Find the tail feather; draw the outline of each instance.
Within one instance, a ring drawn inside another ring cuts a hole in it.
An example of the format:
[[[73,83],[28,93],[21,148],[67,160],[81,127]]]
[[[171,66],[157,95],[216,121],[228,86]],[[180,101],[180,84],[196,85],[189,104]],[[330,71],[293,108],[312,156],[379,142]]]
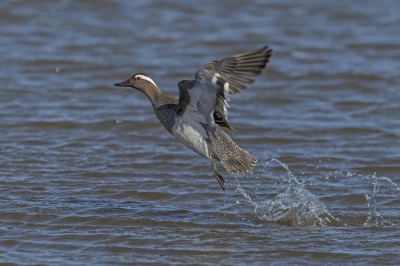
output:
[[[247,172],[252,170],[254,165],[257,163],[257,160],[251,155],[246,151],[238,147],[237,152],[234,156],[228,156],[225,160],[221,158],[221,162],[224,167],[229,173],[233,174],[237,174],[241,172]]]
[[[240,148],[227,134],[217,127],[216,128],[216,132],[213,134],[207,130],[208,135],[210,139],[213,154],[212,156],[217,159],[221,161],[222,164],[227,171],[232,174],[237,174],[241,172],[247,172],[252,170],[254,165],[257,163],[257,159],[255,158],[246,151]]]

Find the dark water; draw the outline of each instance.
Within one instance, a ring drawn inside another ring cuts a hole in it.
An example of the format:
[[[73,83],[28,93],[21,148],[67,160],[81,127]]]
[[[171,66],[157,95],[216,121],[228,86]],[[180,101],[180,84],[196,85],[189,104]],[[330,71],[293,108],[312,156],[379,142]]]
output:
[[[394,1],[220,1],[67,1],[5,1],[0,2],[0,53],[1,57],[0,86],[0,170],[0,262],[27,265],[89,265],[198,264],[203,265],[360,264],[397,264],[400,260],[400,191],[396,184],[400,184],[400,1]],[[209,61],[260,47],[267,43],[275,51],[268,68],[247,91],[231,98],[230,121],[237,131],[232,138],[260,161],[252,174],[233,176],[219,168],[228,183],[227,192],[223,192],[213,176],[209,161],[200,157],[173,138],[158,122],[147,99],[137,91],[119,89],[111,85],[139,72],[151,74],[166,94],[178,96],[177,81],[193,77],[197,68]]]

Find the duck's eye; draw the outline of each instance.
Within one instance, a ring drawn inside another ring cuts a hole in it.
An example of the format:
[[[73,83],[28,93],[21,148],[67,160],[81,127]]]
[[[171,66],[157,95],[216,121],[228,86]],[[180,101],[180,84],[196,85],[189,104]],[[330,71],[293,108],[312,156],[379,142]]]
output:
[[[141,78],[137,76],[136,75],[135,80],[141,80]]]

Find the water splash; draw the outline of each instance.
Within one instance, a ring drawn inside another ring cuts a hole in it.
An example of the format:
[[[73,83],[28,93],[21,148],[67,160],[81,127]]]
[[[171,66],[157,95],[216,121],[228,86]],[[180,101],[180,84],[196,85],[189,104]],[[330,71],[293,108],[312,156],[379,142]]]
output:
[[[390,178],[386,177],[377,177],[375,172],[372,177],[371,177],[373,181],[372,184],[373,188],[373,192],[371,194],[367,194],[365,195],[367,203],[369,210],[369,215],[366,222],[365,221],[364,226],[389,226],[393,225],[392,222],[385,220],[382,215],[379,214],[377,210],[377,200],[379,189],[379,185],[378,180],[383,180],[388,182],[394,186],[397,190],[400,190],[400,189],[397,184],[393,182]],[[366,176],[363,178],[370,179],[368,178],[370,177]]]
[[[285,168],[289,184],[289,186],[285,192],[279,194],[272,199],[268,199],[264,201],[258,202],[254,201],[250,195],[243,189],[238,180],[237,181],[237,191],[241,193],[249,203],[254,206],[254,210],[258,218],[265,221],[279,222],[297,226],[322,226],[330,224],[336,224],[341,225],[340,221],[332,216],[328,211],[324,204],[313,194],[306,189],[305,186],[304,181],[300,182],[292,173],[286,164],[283,163],[276,159],[272,159],[266,163],[266,167],[270,162],[275,162]]]

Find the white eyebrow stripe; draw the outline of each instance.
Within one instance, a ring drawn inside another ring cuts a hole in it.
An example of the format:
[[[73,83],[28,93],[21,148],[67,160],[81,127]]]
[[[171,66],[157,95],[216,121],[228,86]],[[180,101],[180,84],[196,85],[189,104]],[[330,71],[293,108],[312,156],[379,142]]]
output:
[[[136,75],[135,78],[138,77],[142,79],[146,80],[150,82],[157,87],[158,87],[154,81],[150,78],[146,76],[142,75],[138,74],[140,75]]]

